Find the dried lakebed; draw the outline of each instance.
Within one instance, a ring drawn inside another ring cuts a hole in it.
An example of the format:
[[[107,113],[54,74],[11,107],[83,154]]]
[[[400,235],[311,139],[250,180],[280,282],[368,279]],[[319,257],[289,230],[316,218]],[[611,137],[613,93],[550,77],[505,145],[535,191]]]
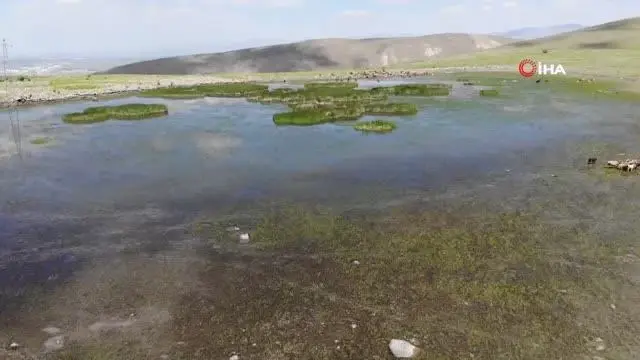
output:
[[[204,358],[277,359],[299,357],[323,359],[390,358],[390,339],[403,339],[419,347],[424,358],[559,358],[604,358],[633,359],[638,349],[638,293],[637,222],[639,177],[608,173],[602,166],[587,167],[586,158],[634,158],[639,152],[638,105],[549,92],[536,86],[499,89],[510,96],[480,97],[476,88],[454,83],[450,98],[392,98],[417,106],[417,114],[390,117],[398,128],[382,136],[363,136],[351,125],[381,118],[365,115],[360,120],[301,127],[275,126],[273,115],[291,110],[284,104],[265,105],[232,98],[174,99],[132,98],[27,109],[20,112],[21,142],[14,141],[8,124],[3,130],[0,182],[0,286],[0,342],[20,346],[1,355],[16,358],[86,359],[151,358],[189,359]],[[95,106],[113,106],[129,103],[166,104],[170,114],[146,121],[115,121],[78,125],[64,123],[61,116]],[[45,145],[31,139],[50,138]]]

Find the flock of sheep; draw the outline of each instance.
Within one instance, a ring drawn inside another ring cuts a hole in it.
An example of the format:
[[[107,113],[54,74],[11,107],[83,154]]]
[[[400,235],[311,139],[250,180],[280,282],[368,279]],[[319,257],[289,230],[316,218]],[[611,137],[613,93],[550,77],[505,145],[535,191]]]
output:
[[[628,159],[623,161],[611,160],[607,162],[607,167],[614,168],[616,168],[623,171],[628,171],[630,172],[636,170],[640,164],[640,160],[632,159]]]

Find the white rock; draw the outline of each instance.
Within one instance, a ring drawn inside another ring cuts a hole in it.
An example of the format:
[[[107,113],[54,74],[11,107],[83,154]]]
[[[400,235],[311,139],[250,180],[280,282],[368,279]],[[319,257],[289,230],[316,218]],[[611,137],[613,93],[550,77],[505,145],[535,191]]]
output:
[[[595,348],[597,351],[601,351],[605,350],[604,340],[600,338],[596,338],[594,342],[595,342]]]
[[[18,343],[14,342],[12,342],[9,346],[10,349],[12,350],[16,350],[21,346]]]
[[[358,260],[354,260],[352,263],[355,265],[360,265],[360,262]]]
[[[351,328],[354,329],[358,328],[357,327],[357,324],[353,323],[352,325],[351,323]]]
[[[610,306],[612,310],[616,310],[616,305],[614,304],[610,304]]]
[[[231,227],[227,227],[227,231],[233,232],[238,231],[240,231],[240,228],[237,226],[229,226]]]
[[[61,333],[61,329],[51,326],[49,326],[44,328],[43,327],[42,331],[50,335],[56,335],[60,333]]]
[[[412,358],[419,353],[419,348],[408,342],[404,340],[392,339],[389,344],[389,348],[393,355],[397,358]]]
[[[250,238],[249,234],[247,233],[243,233],[239,235],[240,243],[245,244],[249,242]]]
[[[229,360],[238,360],[240,359],[239,355],[234,355],[230,357]]]
[[[60,335],[52,337],[45,341],[44,346],[47,351],[54,351],[62,349],[64,346],[64,337]]]

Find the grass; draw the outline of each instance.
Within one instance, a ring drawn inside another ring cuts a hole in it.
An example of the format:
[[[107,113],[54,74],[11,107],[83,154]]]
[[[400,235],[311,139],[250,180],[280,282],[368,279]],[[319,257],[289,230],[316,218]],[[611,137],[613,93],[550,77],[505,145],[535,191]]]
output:
[[[119,120],[136,120],[164,116],[168,114],[168,109],[166,105],[160,104],[123,104],[125,105],[92,107],[86,109],[82,112],[66,114],[62,117],[65,123],[76,124],[87,124],[103,122],[110,119]]]
[[[190,348],[178,350],[177,358],[212,357],[237,351],[237,344],[243,344],[241,357],[254,358],[373,359],[388,354],[387,344],[390,338],[416,339],[424,350],[421,359],[540,359],[581,358],[591,354],[585,339],[603,335],[581,316],[586,304],[606,303],[613,291],[609,284],[616,274],[599,270],[604,266],[611,266],[617,247],[607,241],[587,243],[589,234],[581,224],[568,229],[546,224],[534,215],[515,213],[492,214],[458,213],[444,211],[428,212],[393,211],[387,215],[337,215],[318,209],[285,206],[268,214],[258,222],[251,240],[260,251],[247,254],[211,250],[210,265],[201,275],[203,291],[189,292],[175,308],[174,332],[178,338],[189,338]],[[214,228],[201,227],[197,234],[218,244]],[[634,324],[625,335],[628,340],[638,326]],[[614,342],[618,333],[604,341]],[[589,249],[582,254],[577,249]]]
[[[365,114],[368,115],[414,115],[418,113],[417,105],[409,103],[383,103],[381,104],[369,104],[365,105]]]
[[[354,89],[358,87],[358,83],[356,82],[344,82],[336,81],[334,82],[317,82],[305,83],[304,86],[305,89],[330,88],[341,88]]]
[[[326,87],[319,85],[315,85],[296,90],[288,89],[279,89],[262,92],[248,100],[263,103],[284,103],[290,107],[291,111],[273,115],[273,122],[278,125],[301,125],[305,126],[339,121],[356,120],[366,115],[415,115],[418,111],[416,105],[403,103],[386,103],[389,93],[381,90],[355,89],[349,86],[344,87],[340,86]],[[396,89],[389,92],[395,93]]]
[[[44,145],[49,143],[53,140],[51,138],[47,137],[36,137],[30,141],[31,144],[36,145]]]
[[[339,121],[357,120],[364,115],[361,108],[355,107],[334,107],[336,108],[300,110],[282,113],[278,113],[273,116],[273,122],[277,125],[290,125],[307,126]]]
[[[406,84],[402,85],[398,85],[386,87],[377,87],[370,90],[374,93],[379,92],[394,96],[446,96],[450,94],[450,86],[445,84]]]
[[[360,122],[354,125],[354,129],[358,131],[367,132],[386,133],[395,130],[397,126],[395,122],[386,120],[380,119],[366,122]]]
[[[499,91],[495,89],[483,89],[479,91],[479,95],[482,96],[499,96]]]
[[[314,125],[339,121],[343,121],[356,120],[366,115],[416,115],[418,111],[416,104],[400,103],[383,103],[379,104],[373,103],[368,104],[354,104],[350,106],[341,106],[339,107],[333,106],[299,109],[282,113],[278,113],[273,116],[273,120],[276,125]]]
[[[625,85],[612,79],[602,78],[563,76],[545,76],[543,82],[535,83],[543,78],[524,78],[517,73],[500,71],[479,71],[477,72],[462,72],[443,75],[445,79],[454,79],[460,82],[467,82],[482,86],[487,86],[499,88],[507,86],[512,87],[543,87],[548,90],[560,93],[569,93],[594,98],[625,101],[640,101],[640,92],[625,87]]]
[[[266,91],[269,86],[253,83],[221,83],[217,84],[211,84],[191,86],[173,87],[167,87],[143,91],[139,94],[144,97],[175,98],[190,98],[213,97],[246,97],[258,95]]]

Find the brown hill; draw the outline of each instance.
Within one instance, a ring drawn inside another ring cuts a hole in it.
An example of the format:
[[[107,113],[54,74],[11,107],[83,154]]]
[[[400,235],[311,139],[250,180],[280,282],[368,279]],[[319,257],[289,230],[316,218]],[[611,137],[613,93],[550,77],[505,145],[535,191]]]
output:
[[[172,57],[133,63],[113,68],[104,73],[109,74],[186,74],[276,72],[305,71],[324,69],[366,68],[422,61],[429,59],[469,53],[494,48],[513,42],[514,40],[499,36],[451,33],[412,37],[357,39],[324,39],[238,50],[219,53]]]

